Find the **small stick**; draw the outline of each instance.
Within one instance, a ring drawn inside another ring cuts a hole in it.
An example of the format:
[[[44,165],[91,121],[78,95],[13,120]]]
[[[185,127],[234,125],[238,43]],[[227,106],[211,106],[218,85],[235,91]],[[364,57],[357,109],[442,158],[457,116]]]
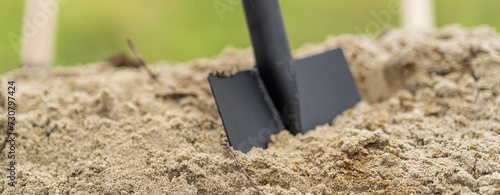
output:
[[[228,148],[231,153],[235,158],[237,163],[241,170],[245,175],[249,181],[250,181],[254,188],[260,192],[261,191],[248,174],[243,167],[239,159],[236,154],[232,148],[229,144],[230,143],[226,142]]]
[[[144,69],[150,77],[152,79],[161,86],[165,86],[171,89],[173,92],[172,94],[168,94],[162,95],[157,94],[157,97],[162,97],[165,99],[178,99],[189,96],[196,97],[197,97],[197,95],[193,93],[177,93],[175,87],[171,85],[167,85],[162,83],[158,78],[158,75],[154,74],[148,67],[143,59],[137,51],[134,46],[130,38],[128,37],[127,36],[127,41],[130,48],[136,58],[138,65]]]
[[[134,46],[130,38],[128,37],[127,36],[127,41],[130,48],[137,60],[139,66],[143,68],[147,73],[150,77],[152,79],[157,83],[161,85],[163,84],[158,80],[158,76],[151,71],[147,66],[145,62],[138,52],[137,51]],[[169,87],[173,90],[175,91],[175,89],[171,86],[167,86]]]

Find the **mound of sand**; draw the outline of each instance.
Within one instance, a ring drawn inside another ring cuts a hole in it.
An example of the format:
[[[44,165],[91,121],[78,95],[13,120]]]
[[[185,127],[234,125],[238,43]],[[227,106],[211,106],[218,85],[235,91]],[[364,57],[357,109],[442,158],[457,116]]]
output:
[[[264,193],[289,194],[327,194],[339,192],[358,193],[465,193],[500,194],[500,37],[493,29],[482,27],[468,30],[453,26],[430,33],[405,32],[398,30],[386,30],[374,39],[360,36],[345,36],[329,39],[322,45],[306,46],[294,54],[300,57],[339,46],[343,47],[363,97],[364,101],[335,119],[332,125],[322,125],[304,135],[294,136],[285,131],[273,136],[273,140],[268,149],[255,148],[246,154],[237,152],[246,170]],[[0,113],[6,113],[5,100],[8,80],[15,80],[18,88],[16,101],[18,108],[16,124],[17,138],[17,184],[15,188],[9,187],[6,168],[9,162],[4,150],[0,159],[1,191],[5,193],[32,194],[62,193],[81,194],[256,194],[257,192],[247,180],[224,145],[224,131],[206,77],[213,70],[233,71],[251,67],[253,63],[252,51],[228,49],[216,60],[202,59],[180,66],[153,66],[153,71],[159,74],[162,81],[176,90],[153,83],[142,70],[134,68],[114,68],[105,62],[83,67],[50,70],[47,74],[31,75],[15,72],[3,76],[1,80],[1,102]],[[0,124],[4,127],[7,123],[6,117],[0,117]],[[178,93],[192,93],[197,96],[183,96]]]

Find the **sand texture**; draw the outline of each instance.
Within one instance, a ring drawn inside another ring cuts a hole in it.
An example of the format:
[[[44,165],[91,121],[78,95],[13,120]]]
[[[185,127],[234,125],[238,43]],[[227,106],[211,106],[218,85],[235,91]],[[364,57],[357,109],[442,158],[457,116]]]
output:
[[[273,136],[269,149],[255,148],[246,154],[238,153],[243,165],[264,194],[330,194],[339,193],[370,194],[375,193],[398,194],[500,194],[500,36],[490,27],[466,28],[451,26],[434,32],[422,33],[388,29],[375,38],[349,35],[328,39],[321,45],[307,45],[293,54],[299,58],[342,45],[364,100],[334,120],[332,125],[322,125],[304,135],[294,136],[285,131]],[[228,73],[250,68],[254,62],[251,50],[228,49],[215,59],[203,59],[180,65],[161,64],[152,68],[164,84],[175,88],[159,85],[151,81],[143,70],[131,67],[113,67],[104,62],[76,68],[55,68],[44,74],[28,75],[19,70],[1,77],[0,113],[6,113],[5,100],[8,80],[15,80],[18,87],[17,98],[17,186],[13,188],[7,185],[6,168],[9,161],[4,152],[0,157],[1,192],[8,194],[258,194],[242,173],[224,144],[224,131],[207,80],[207,74],[215,70],[224,70]],[[0,125],[5,127],[8,119],[2,114]]]

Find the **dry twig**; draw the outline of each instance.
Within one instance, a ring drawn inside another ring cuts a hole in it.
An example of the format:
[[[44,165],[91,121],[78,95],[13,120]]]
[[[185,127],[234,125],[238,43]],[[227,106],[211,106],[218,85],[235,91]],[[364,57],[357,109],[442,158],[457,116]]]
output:
[[[256,190],[260,192],[261,191],[256,184],[257,183],[254,183],[250,176],[248,174],[243,167],[239,159],[236,154],[232,148],[227,141],[226,144],[230,152],[234,157],[235,158],[237,163],[241,170],[245,175],[250,182]]]
[[[151,71],[147,66],[145,62],[135,48],[130,38],[127,37],[127,41],[130,48],[137,60],[138,65],[144,69],[150,77],[152,79],[157,83],[161,85],[163,84],[158,80],[158,76]],[[169,86],[169,87],[173,88],[170,86]]]
[[[197,97],[197,95],[193,93],[186,93],[176,92],[176,88],[170,85],[165,85],[158,79],[158,75],[154,74],[147,66],[145,62],[135,48],[130,38],[127,37],[127,41],[130,48],[137,60],[138,66],[143,68],[147,73],[150,77],[152,79],[157,83],[162,86],[165,86],[169,88],[173,91],[171,94],[163,94],[161,95],[157,94],[157,97],[161,97],[164,99],[180,99],[182,98],[191,96],[192,97]]]

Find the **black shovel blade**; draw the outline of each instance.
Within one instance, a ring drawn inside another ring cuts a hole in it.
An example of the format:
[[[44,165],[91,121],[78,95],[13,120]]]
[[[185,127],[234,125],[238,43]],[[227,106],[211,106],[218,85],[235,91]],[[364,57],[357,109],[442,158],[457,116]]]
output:
[[[301,123],[303,133],[315,128],[317,125],[321,125],[332,122],[335,117],[358,103],[361,99],[353,77],[341,48],[337,48],[326,52],[294,61],[294,65],[296,73],[296,79],[299,96]]]
[[[270,136],[284,130],[284,126],[272,105],[269,105],[270,101],[267,93],[258,77],[256,72],[252,70],[250,71],[242,71],[228,78],[222,78],[211,75],[208,77],[214,97],[230,143],[234,149],[244,152],[250,151],[253,146],[266,148],[268,143],[271,141]]]
[[[267,144],[271,141],[270,136],[284,129],[283,123],[266,90],[262,81],[255,70],[239,72],[230,78],[222,78],[210,75],[209,79],[214,97],[230,143],[234,149],[244,152],[248,152],[254,147],[266,148]],[[309,57],[293,61],[295,69],[299,98],[302,134],[316,127],[315,126],[330,123],[336,116],[360,101],[360,97],[350,70],[344,56],[342,49],[339,48]]]

